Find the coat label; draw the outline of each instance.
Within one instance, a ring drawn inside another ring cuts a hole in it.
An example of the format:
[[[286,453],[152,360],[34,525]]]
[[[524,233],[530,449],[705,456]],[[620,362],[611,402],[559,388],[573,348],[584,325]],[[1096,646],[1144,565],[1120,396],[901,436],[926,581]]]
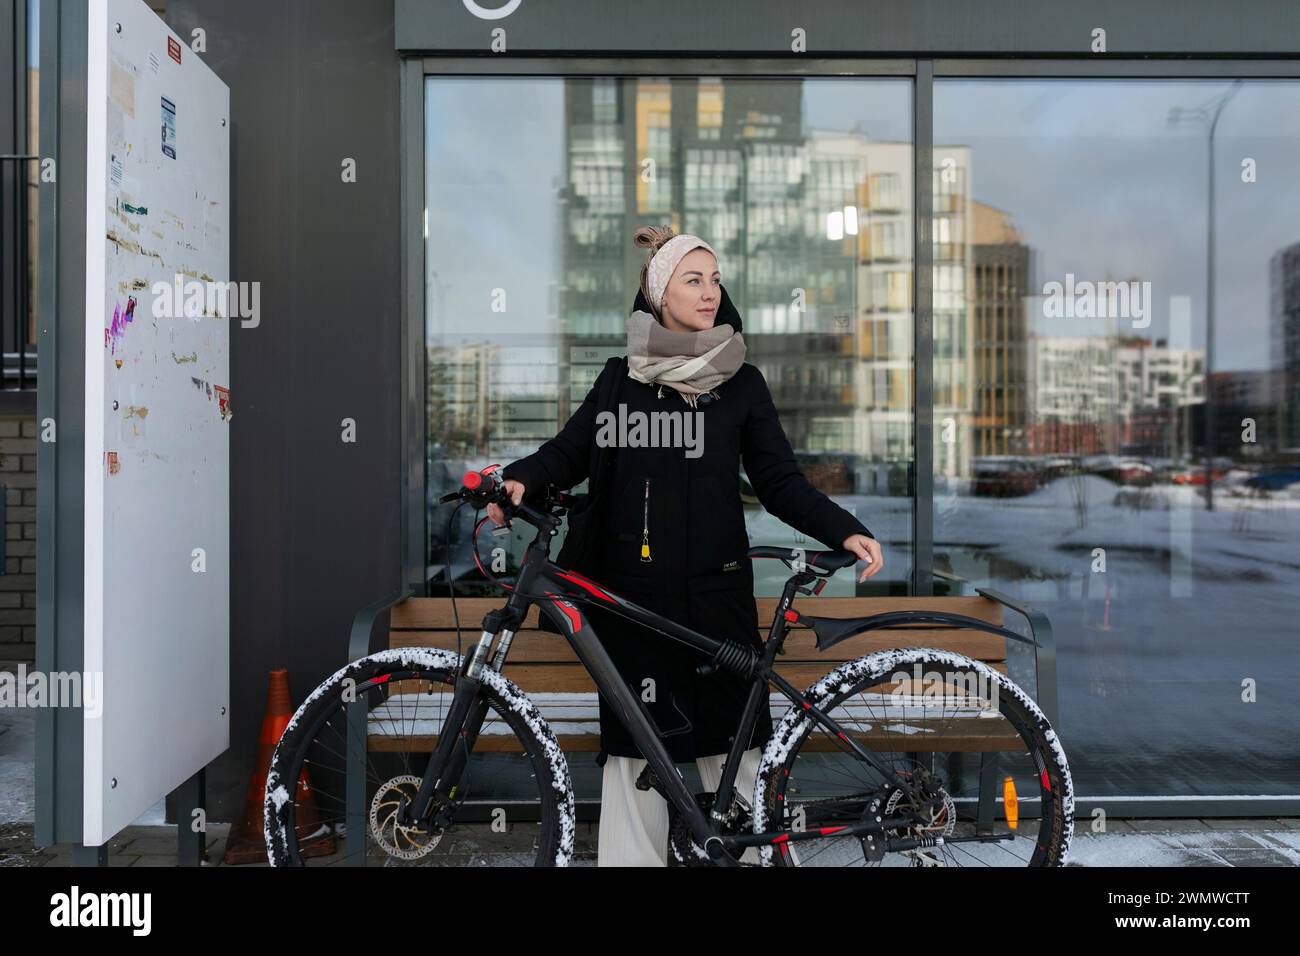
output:
[[[724,572],[736,570],[739,568],[739,560],[732,560],[723,565],[722,569]]]

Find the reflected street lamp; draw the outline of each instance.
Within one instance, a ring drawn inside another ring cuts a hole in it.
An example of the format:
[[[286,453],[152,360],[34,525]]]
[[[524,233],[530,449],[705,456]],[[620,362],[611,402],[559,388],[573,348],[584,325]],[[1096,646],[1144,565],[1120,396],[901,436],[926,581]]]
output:
[[[1239,90],[1243,81],[1239,79],[1233,81],[1228,90],[1213,101],[1194,109],[1173,106],[1168,113],[1168,123],[1172,126],[1185,121],[1208,124],[1208,176],[1207,273],[1207,291],[1206,314],[1207,319],[1205,381],[1205,408],[1206,448],[1205,481],[1207,510],[1213,510],[1213,465],[1215,449],[1214,403],[1210,383],[1213,365],[1215,330],[1214,320],[1215,224],[1215,204],[1214,139],[1220,115],[1227,104]]]

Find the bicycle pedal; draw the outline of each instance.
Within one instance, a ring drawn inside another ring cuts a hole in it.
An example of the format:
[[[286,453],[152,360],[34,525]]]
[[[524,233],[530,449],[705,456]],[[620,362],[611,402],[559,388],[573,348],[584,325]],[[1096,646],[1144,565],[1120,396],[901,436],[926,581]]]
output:
[[[645,791],[658,787],[658,780],[651,766],[648,763],[639,776],[635,784],[637,789]]]

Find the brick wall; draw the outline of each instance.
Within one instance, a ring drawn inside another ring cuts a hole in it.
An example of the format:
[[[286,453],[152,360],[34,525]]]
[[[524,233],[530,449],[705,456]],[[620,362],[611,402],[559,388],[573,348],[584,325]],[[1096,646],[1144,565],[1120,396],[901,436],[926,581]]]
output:
[[[4,572],[0,577],[0,660],[34,662],[36,634],[35,607],[36,573],[36,417],[0,417],[0,485],[5,486]]]

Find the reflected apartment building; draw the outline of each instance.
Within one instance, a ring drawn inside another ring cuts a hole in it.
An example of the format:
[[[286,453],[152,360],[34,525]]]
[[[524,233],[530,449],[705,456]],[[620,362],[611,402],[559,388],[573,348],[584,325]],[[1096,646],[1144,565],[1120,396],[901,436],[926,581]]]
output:
[[[1077,454],[1081,455],[1135,453],[1173,459],[1192,454],[1189,407],[1205,402],[1204,349],[1170,348],[1162,338],[1153,342],[1143,337],[1110,335],[1086,337],[1030,335],[1028,340],[1029,454]]]
[[[1028,453],[1030,426],[1026,353],[1028,335],[1025,310],[1032,276],[1031,252],[1007,211],[972,200],[974,347],[974,407],[972,421],[972,449],[974,456],[1020,456]]]
[[[905,494],[912,439],[913,371],[912,144],[873,140],[868,129],[835,130],[812,128],[803,121],[803,84],[744,81],[597,78],[566,83],[567,186],[563,199],[563,276],[558,312],[558,381],[571,383],[561,402],[559,422],[580,402],[606,358],[625,351],[625,316],[644,253],[630,242],[636,227],[664,223],[707,239],[720,256],[724,283],[744,318],[748,359],[763,370],[804,471],[825,493]],[[973,308],[967,293],[971,269],[970,150],[957,147],[935,149],[935,418],[952,426],[935,437],[937,468],[946,474],[968,474],[971,454]]]
[[[1284,447],[1300,454],[1300,241],[1277,252],[1270,260],[1270,319],[1272,364],[1281,393],[1278,400],[1282,441]]]

